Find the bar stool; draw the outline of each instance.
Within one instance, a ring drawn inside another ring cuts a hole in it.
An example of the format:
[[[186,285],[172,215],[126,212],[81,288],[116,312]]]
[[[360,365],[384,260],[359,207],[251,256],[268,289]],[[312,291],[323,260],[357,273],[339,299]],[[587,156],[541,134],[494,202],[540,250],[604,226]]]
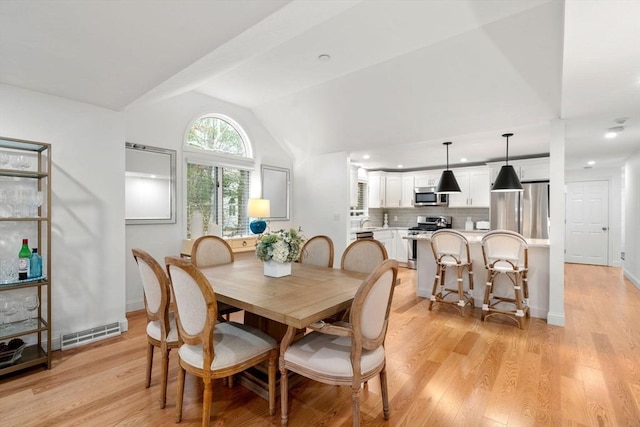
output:
[[[529,295],[527,279],[528,265],[528,246],[525,240],[520,234],[505,230],[497,230],[487,233],[483,238],[481,242],[484,261],[487,272],[487,279],[482,310],[482,320],[494,315],[504,315],[516,321],[520,329],[523,329],[523,319],[530,316],[528,302]],[[509,278],[510,284],[513,288],[513,294],[498,296],[494,294],[495,281],[501,274]],[[505,304],[512,309],[504,308]]]
[[[461,315],[464,315],[464,308],[469,304],[473,310],[474,305],[473,292],[473,280],[472,261],[470,256],[469,243],[466,237],[459,232],[452,230],[443,229],[434,232],[431,237],[431,245],[436,264],[436,273],[429,305],[429,310],[431,310],[434,303],[442,303],[451,304],[459,310]],[[446,273],[447,269],[455,269],[457,277],[457,284],[456,288],[448,288],[446,284]],[[465,293],[464,286],[464,279],[463,275],[466,270],[468,277],[468,289]],[[446,299],[450,295],[456,295],[458,299]]]

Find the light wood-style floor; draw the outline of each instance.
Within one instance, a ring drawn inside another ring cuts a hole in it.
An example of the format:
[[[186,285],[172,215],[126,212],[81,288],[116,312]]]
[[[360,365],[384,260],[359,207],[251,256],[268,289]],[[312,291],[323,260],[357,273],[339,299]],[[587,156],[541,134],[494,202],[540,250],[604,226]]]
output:
[[[394,299],[387,345],[391,418],[387,423],[383,420],[378,380],[371,381],[361,395],[362,426],[640,426],[640,291],[622,277],[621,269],[568,264],[566,268],[566,328],[550,326],[540,319],[532,319],[523,332],[510,323],[497,321],[481,322],[479,312],[462,319],[452,307],[443,307],[428,311],[428,301],[415,296],[415,272],[403,269]],[[177,359],[174,351],[171,359],[167,406],[163,411],[158,406],[160,370],[155,368],[151,389],[144,388],[146,338],[143,313],[130,315],[130,330],[120,337],[63,352],[55,352],[53,367],[50,371],[39,369],[0,379],[0,426],[149,426],[174,425],[176,391]],[[352,420],[349,389],[303,381],[290,390],[290,426],[349,426]],[[211,425],[240,426],[280,425],[280,411],[269,417],[266,401],[239,385],[229,389],[219,383],[215,386]],[[201,421],[201,386],[188,376],[182,425],[199,425]]]

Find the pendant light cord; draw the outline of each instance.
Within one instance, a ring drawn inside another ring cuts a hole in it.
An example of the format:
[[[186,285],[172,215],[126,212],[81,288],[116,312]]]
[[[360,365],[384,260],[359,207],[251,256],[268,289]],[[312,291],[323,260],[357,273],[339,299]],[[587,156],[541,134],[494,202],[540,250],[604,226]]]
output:
[[[507,165],[508,167],[509,153],[509,137],[514,135],[512,134],[514,133],[508,133],[501,135],[506,138],[506,158],[505,165]]]

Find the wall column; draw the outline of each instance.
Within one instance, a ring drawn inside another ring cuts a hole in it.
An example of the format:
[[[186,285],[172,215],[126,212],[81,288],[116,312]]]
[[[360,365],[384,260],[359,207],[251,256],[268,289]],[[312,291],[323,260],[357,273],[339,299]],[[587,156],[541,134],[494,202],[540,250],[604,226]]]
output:
[[[564,270],[565,248],[565,179],[565,122],[559,118],[550,122],[551,135],[550,146],[550,210],[551,214],[549,267],[550,271],[549,298],[549,310],[547,316],[547,322],[552,325],[565,326],[564,301]]]

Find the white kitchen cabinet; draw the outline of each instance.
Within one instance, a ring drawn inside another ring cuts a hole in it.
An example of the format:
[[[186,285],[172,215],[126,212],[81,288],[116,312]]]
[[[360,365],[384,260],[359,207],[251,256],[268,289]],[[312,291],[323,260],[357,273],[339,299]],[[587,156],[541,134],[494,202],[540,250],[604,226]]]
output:
[[[516,173],[521,181],[532,181],[549,180],[550,174],[550,170],[549,157],[537,158],[509,161],[509,164],[513,166]],[[495,182],[495,180],[502,166],[505,165],[505,162],[493,162],[488,164],[491,170],[491,183]]]
[[[402,198],[401,207],[413,207],[414,201],[414,190],[415,186],[414,179],[414,174],[403,174],[402,179]]]
[[[539,159],[530,159],[517,161],[520,170],[519,177],[521,181],[528,181],[549,180],[550,174],[550,167],[549,158],[541,158]]]
[[[386,190],[385,185],[385,179],[386,177],[384,172],[373,171],[368,173],[368,187],[369,193],[368,208],[378,208],[385,207],[385,194]]]
[[[449,207],[490,207],[490,169],[487,167],[479,167],[477,168],[466,168],[453,170],[457,181],[461,189],[461,193],[457,193],[449,194]]]
[[[387,173],[385,177],[385,202],[384,207],[402,207],[402,175],[397,173]]]
[[[432,171],[428,171],[417,173],[415,176],[415,187],[434,187],[438,184],[442,171],[440,170],[434,170]]]
[[[409,240],[404,239],[408,234],[408,230],[395,230],[395,259],[399,262],[404,263],[408,263],[408,244]]]
[[[376,230],[373,234],[374,239],[378,240],[384,245],[388,255],[388,258],[395,259],[395,230]]]

